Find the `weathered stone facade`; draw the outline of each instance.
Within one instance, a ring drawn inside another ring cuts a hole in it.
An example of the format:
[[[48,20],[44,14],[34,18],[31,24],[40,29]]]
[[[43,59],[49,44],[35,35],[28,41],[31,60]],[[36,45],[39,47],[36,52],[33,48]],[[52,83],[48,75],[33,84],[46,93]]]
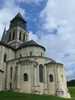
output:
[[[13,20],[11,21],[10,26],[8,30],[9,31],[4,31],[1,42],[0,43],[0,90],[11,90],[15,91],[28,93],[39,94],[55,95],[63,97],[70,97],[70,96],[68,92],[65,75],[64,74],[64,65],[59,63],[58,63],[52,59],[47,57],[45,57],[45,48],[42,46],[36,43],[35,41],[31,40],[29,42],[28,37],[29,32],[28,34],[26,27],[26,22],[20,14],[17,14]]]

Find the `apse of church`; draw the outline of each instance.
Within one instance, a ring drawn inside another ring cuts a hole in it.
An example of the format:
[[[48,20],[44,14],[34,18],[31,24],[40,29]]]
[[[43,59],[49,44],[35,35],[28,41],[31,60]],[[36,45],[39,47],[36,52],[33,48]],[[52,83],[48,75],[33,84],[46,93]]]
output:
[[[45,54],[46,50],[45,47],[39,44],[35,41],[33,40],[29,40],[29,33],[27,29],[27,23],[24,19],[20,13],[19,13],[10,21],[10,25],[8,30],[4,30],[2,38],[0,42],[0,88],[1,92],[3,90],[9,91],[7,90],[12,90],[14,91],[27,93],[38,94],[42,95],[43,94],[51,95],[55,95],[63,97],[69,98],[70,96],[68,92],[65,75],[64,72],[64,65],[62,64],[57,62],[51,58],[46,57]]]

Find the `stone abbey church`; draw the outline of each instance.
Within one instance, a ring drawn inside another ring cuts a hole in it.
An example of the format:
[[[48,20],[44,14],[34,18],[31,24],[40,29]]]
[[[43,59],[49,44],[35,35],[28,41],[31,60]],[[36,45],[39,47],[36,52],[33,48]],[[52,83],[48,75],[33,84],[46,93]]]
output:
[[[59,63],[52,59],[47,57],[45,57],[45,53],[46,49],[41,45],[37,43],[33,40],[28,40],[28,36],[29,34],[27,31],[27,23],[24,19],[20,13],[19,13],[10,21],[10,25],[8,31],[4,30],[2,38],[0,42],[0,91],[6,91],[11,90],[19,92],[29,93],[36,94],[40,94],[55,95],[63,97],[70,97],[69,93],[68,92],[65,75],[64,72],[64,68],[63,64]]]

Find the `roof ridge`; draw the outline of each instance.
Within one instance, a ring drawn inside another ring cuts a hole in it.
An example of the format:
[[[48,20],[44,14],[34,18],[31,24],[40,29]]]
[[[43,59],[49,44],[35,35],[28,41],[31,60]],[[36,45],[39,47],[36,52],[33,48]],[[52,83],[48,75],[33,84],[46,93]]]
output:
[[[20,48],[30,46],[37,46],[43,48],[45,51],[45,47],[44,47],[40,44],[33,40],[29,40],[29,41],[24,42],[18,47]]]

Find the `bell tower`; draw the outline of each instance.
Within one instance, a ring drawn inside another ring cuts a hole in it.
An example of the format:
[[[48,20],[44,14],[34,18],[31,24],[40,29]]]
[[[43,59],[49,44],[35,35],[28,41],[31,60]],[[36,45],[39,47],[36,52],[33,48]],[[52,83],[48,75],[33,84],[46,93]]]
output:
[[[27,27],[27,23],[24,19],[20,13],[19,13],[10,21],[10,25],[8,31],[7,30],[6,34],[5,38],[6,36],[5,40],[7,44],[12,46],[16,48],[22,43],[28,40],[28,36]]]

